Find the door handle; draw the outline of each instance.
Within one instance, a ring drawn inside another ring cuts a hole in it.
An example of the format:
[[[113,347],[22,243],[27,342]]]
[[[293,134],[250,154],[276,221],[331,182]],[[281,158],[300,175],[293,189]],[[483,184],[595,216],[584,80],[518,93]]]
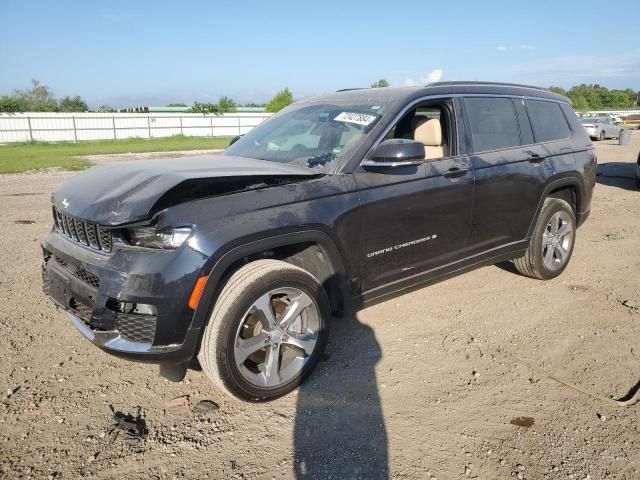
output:
[[[443,174],[444,177],[449,178],[455,178],[463,176],[467,174],[469,170],[470,169],[465,169],[457,167],[451,167],[448,171]]]
[[[539,163],[545,160],[547,157],[543,155],[535,154],[537,153],[531,153],[529,159],[527,160],[531,163]]]

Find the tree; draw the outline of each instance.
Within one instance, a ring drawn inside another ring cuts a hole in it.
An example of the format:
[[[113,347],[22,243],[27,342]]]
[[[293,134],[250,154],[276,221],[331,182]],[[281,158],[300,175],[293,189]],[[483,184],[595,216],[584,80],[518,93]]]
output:
[[[57,111],[58,107],[58,104],[51,89],[47,86],[43,85],[36,79],[32,79],[32,85],[30,89],[20,90],[16,90],[14,93],[14,97],[16,97],[25,103],[26,107],[25,111],[44,112],[50,112]]]
[[[279,111],[287,106],[293,102],[293,96],[291,91],[287,88],[278,92],[266,105],[265,110],[268,112],[274,113]]]
[[[85,112],[89,110],[88,106],[84,100],[80,96],[76,96],[72,98],[66,95],[59,103],[59,112]]]
[[[103,113],[113,113],[118,111],[114,108],[108,105],[102,105],[98,108],[98,112]]]
[[[560,87],[552,86],[548,89],[552,92],[565,96],[567,95],[567,91]]]
[[[385,79],[381,79],[371,84],[371,88],[381,88],[388,87],[390,86],[389,82]]]
[[[587,101],[583,96],[579,95],[578,96],[574,96],[572,99],[573,108],[576,110],[589,110],[589,105]]]
[[[232,98],[226,96],[222,96],[219,100],[217,105],[218,105],[219,110],[224,113],[228,112],[232,112],[236,111],[236,104]]]
[[[193,102],[194,104],[188,111],[192,113],[211,113],[218,114],[222,113],[219,108],[218,104]]]
[[[27,110],[26,103],[19,98],[15,97],[4,96],[0,98],[0,112],[5,113],[14,113],[23,112]]]

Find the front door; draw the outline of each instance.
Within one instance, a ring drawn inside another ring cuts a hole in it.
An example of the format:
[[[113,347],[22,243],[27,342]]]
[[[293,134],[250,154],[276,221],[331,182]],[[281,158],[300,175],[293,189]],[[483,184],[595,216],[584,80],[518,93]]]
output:
[[[439,158],[432,158],[417,166],[400,167],[368,171],[360,166],[354,175],[360,198],[360,206],[354,216],[356,228],[360,230],[360,249],[363,293],[366,299],[376,297],[383,291],[395,291],[425,280],[429,272],[455,260],[460,257],[467,245],[470,227],[474,179],[469,157],[458,153],[458,129],[453,122],[454,114],[453,102],[444,104],[420,106],[411,112],[413,126],[426,120],[420,116],[438,118],[443,124],[442,146],[443,156]],[[411,134],[395,132],[396,137],[412,138]]]

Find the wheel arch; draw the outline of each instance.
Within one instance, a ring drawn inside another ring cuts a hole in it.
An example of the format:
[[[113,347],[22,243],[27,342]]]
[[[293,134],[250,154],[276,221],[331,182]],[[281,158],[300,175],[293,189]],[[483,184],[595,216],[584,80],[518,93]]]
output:
[[[269,258],[285,261],[305,269],[315,276],[323,286],[330,300],[332,312],[342,312],[348,303],[347,274],[343,258],[333,239],[326,233],[319,230],[305,230],[305,231],[268,236],[247,242],[228,249],[208,262],[203,271],[208,277],[192,321],[191,329],[201,329],[205,326],[222,287],[229,276],[240,267],[254,260]]]
[[[551,197],[561,198],[567,200],[573,208],[577,223],[580,225],[580,221],[579,217],[584,201],[584,187],[580,179],[575,176],[571,175],[554,179],[549,182],[545,188],[541,196],[533,219],[528,230],[527,238],[530,238],[534,229],[546,198]]]

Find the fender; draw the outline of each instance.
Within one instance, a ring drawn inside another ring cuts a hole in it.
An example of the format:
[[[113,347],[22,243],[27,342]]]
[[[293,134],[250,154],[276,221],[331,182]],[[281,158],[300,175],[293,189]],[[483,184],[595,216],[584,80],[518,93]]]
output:
[[[201,329],[206,324],[216,302],[220,283],[223,279],[224,274],[230,266],[245,257],[262,251],[299,243],[305,243],[309,242],[316,243],[330,262],[329,266],[333,274],[337,276],[340,283],[342,297],[345,302],[349,300],[348,292],[346,284],[347,274],[342,256],[333,239],[325,232],[318,230],[302,230],[302,231],[270,236],[242,244],[228,249],[221,254],[217,254],[209,259],[203,270],[203,274],[208,273],[208,279],[205,286],[198,306],[194,314],[190,329]]]
[[[545,200],[551,191],[555,190],[562,187],[569,186],[576,188],[576,221],[579,226],[582,222],[578,219],[586,215],[580,209],[583,203],[584,191],[584,187],[581,178],[569,172],[559,175],[549,182],[546,186],[539,200],[537,208],[527,233],[526,239],[531,238],[534,229]]]

